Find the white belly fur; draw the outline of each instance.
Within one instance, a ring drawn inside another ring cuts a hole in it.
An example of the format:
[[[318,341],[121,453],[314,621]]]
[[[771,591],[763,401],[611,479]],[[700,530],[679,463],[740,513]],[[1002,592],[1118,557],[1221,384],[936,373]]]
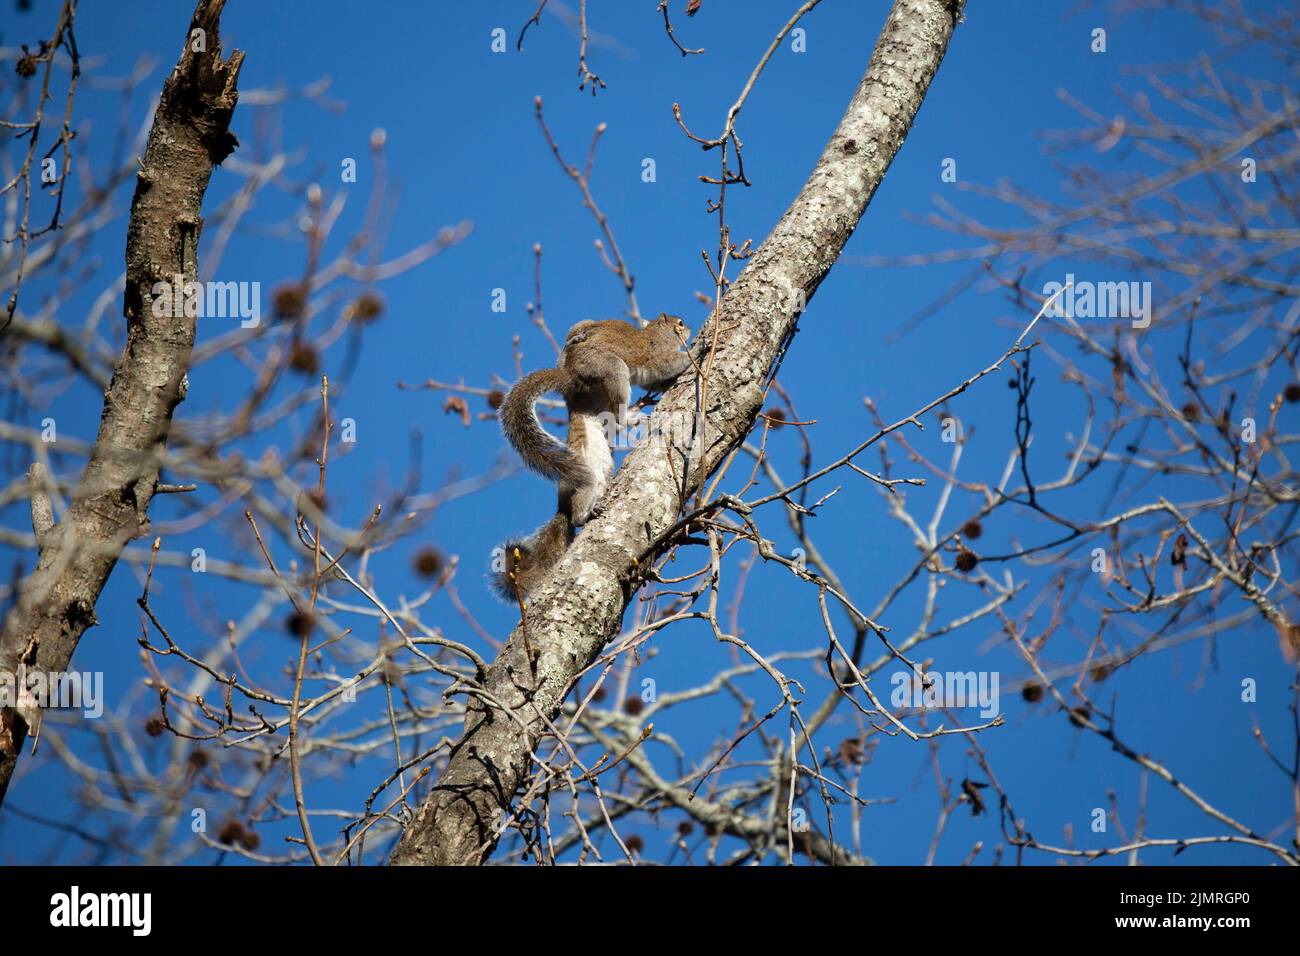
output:
[[[595,480],[593,500],[598,501],[603,495],[614,467],[613,458],[605,432],[599,420],[594,417],[583,415],[580,420],[584,430],[583,461]]]

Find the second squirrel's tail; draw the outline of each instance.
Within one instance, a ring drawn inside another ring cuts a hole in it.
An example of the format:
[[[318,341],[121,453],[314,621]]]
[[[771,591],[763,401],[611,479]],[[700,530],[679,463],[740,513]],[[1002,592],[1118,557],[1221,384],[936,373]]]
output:
[[[526,539],[512,539],[505,542],[501,568],[492,575],[493,587],[503,600],[516,603],[526,598],[545,575],[561,558],[574,536],[573,526],[566,515],[558,512],[544,525]]]
[[[563,392],[570,381],[570,373],[558,367],[535,371],[523,377],[509,390],[498,411],[503,434],[520,455],[526,466],[554,482],[565,480],[577,485],[583,481],[587,470],[583,462],[570,454],[565,444],[560,442],[544,429],[536,414],[535,403],[547,392]]]

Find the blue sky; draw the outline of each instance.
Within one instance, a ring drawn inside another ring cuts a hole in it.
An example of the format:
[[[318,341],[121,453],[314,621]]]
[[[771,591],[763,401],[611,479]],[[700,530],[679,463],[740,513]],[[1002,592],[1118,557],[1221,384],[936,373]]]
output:
[[[595,98],[577,91],[577,37],[550,13],[513,49],[532,0],[463,3],[231,2],[223,18],[223,43],[246,51],[240,90],[298,87],[328,75],[338,114],[298,99],[270,109],[237,108],[232,127],[252,158],[260,132],[299,155],[290,178],[351,195],[338,235],[361,223],[372,169],[367,144],[374,129],[386,130],[388,171],[397,196],[386,244],[390,256],[427,240],[443,226],[472,221],[473,233],[456,247],[381,286],[388,307],[348,371],[346,344],[335,344],[322,363],[338,390],[336,414],[357,419],[359,445],[330,469],[330,509],[359,525],[376,500],[405,479],[412,430],[423,433],[421,490],[491,469],[508,451],[491,421],[463,427],[436,392],[399,390],[397,382],[513,380],[512,336],[519,335],[525,368],[549,363],[550,351],[523,311],[533,296],[533,243],[542,244],[544,311],[557,334],[576,320],[620,316],[627,300],[592,248],[599,231],[537,129],[532,100],[543,97],[549,126],[571,162],[584,157],[595,124],[606,123],[591,184],[632,270],[643,313],[676,312],[697,328],[713,286],[699,253],[717,245],[716,219],[704,209],[716,160],[683,137],[672,116],[675,101],[696,133],[715,135],[753,64],[794,7],[792,2],[706,3],[694,21],[673,8],[679,40],[708,52],[684,59],[670,46],[653,3],[591,3],[591,66],[609,85]],[[865,396],[890,420],[902,417],[997,358],[1028,318],[997,290],[976,286],[899,338],[891,336],[973,265],[871,268],[866,260],[970,245],[923,222],[938,198],[1016,224],[1011,212],[939,180],[943,159],[956,159],[959,184],[1007,182],[1063,201],[1061,159],[1046,150],[1042,133],[1085,125],[1058,94],[1063,88],[1107,116],[1144,84],[1128,67],[1188,60],[1217,42],[1187,18],[1029,0],[972,3],[913,129],[836,268],[815,295],[779,377],[812,430],[817,465],[831,461],[870,433]],[[1139,752],[1151,752],[1222,809],[1266,832],[1288,820],[1288,788],[1249,737],[1253,718],[1287,752],[1289,671],[1270,628],[1254,626],[1220,634],[1210,654],[1203,641],[1141,659],[1112,678],[1098,699],[1117,694],[1120,735]],[[863,72],[888,4],[829,0],[805,19],[807,52],[778,51],[739,118],[751,188],[728,192],[732,237],[761,241],[801,185]],[[1131,828],[1140,771],[1046,706],[1031,707],[1009,692],[1002,697],[1008,725],[981,737],[1000,780],[1041,840],[1090,847],[1119,843],[1119,835],[1089,833],[1090,812],[1114,793]],[[479,576],[505,535],[538,525],[554,504],[542,480],[521,473],[443,509],[416,535],[371,564],[385,594],[417,593],[410,554],[426,542],[460,557],[459,591],[486,627],[504,637],[518,614],[490,598]],[[861,780],[865,798],[893,801],[864,811],[863,852],[886,864],[924,861],[938,810],[928,746],[890,738],[878,747]],[[872,606],[916,552],[876,491],[841,474],[817,489],[846,488],[817,520],[817,542],[864,606]],[[176,55],[191,7],[185,2],[84,3],[78,17],[78,45],[100,75],[125,76],[142,56],[154,62],[127,114],[133,131]],[[74,665],[106,672],[110,705],[131,699],[141,722],[149,710],[138,683],[138,580],[119,565]],[[817,645],[816,595],[778,568],[756,568],[746,595],[745,637],[765,653]],[[267,291],[302,272],[303,247],[262,230],[300,208],[300,199],[268,190],[230,243],[216,279],[259,280]],[[961,467],[966,478],[994,481],[1013,443],[1014,394],[996,374],[952,405],[972,436]],[[681,627],[660,638],[636,676],[655,678],[661,693],[699,683],[731,657],[701,628]],[[1046,356],[1037,357],[1035,465],[1053,475],[1082,406]],[[160,614],[175,621],[240,615],[256,598],[247,588],[172,572],[158,581]],[[999,669],[1006,684],[1027,674],[990,621],[934,647],[944,669]],[[15,806],[67,820],[69,776],[48,753],[26,762],[9,796]],[[182,420],[233,407],[249,389],[249,371],[226,359],[193,370]],[[75,841],[0,812],[0,862],[88,859]],[[77,324],[120,263],[130,184],[113,196],[118,218],[87,251],[101,265],[59,312],[60,321]],[[666,715],[658,725],[697,754],[735,729],[734,708],[720,700]],[[107,157],[122,106],[116,93],[89,85],[76,104],[92,157]],[[1147,808],[1153,836],[1223,832],[1153,779]],[[51,400],[62,433],[90,438],[99,417],[99,395],[77,386]],[[353,775],[317,782],[310,793],[318,805],[355,807],[384,773],[375,761]],[[976,840],[999,842],[995,826],[959,808],[935,859],[960,863]],[[31,42],[47,29],[49,2],[7,20],[0,41]],[[208,528],[170,545],[252,562]],[[984,778],[956,738],[940,748],[944,776]],[[1203,864],[1269,862],[1265,854],[1228,846],[1187,854]],[[250,652],[267,668],[279,667],[291,648],[274,626]],[[791,428],[770,436],[777,467],[793,476],[800,449]],[[470,641],[446,598],[436,599],[425,618]],[[649,857],[661,857],[668,833],[633,821],[626,832],[645,832]],[[218,170],[205,208],[229,198],[239,181]],[[906,635],[918,602],[903,600],[886,623]],[[830,748],[855,728],[845,707],[821,743]],[[1032,517],[1020,528],[990,528],[990,543],[1036,535]],[[1090,157],[1102,170],[1141,171],[1141,158]],[[946,596],[941,620],[969,610],[979,595]],[[1242,676],[1259,679],[1259,705],[1240,703]],[[1097,508],[1105,482],[1074,496],[1081,510]],[[976,502],[959,494],[944,523],[959,523]],[[747,683],[764,711],[776,699],[769,683]],[[358,184],[338,183],[341,160],[357,158]],[[764,529],[789,547],[782,515],[771,513]],[[934,427],[912,440],[945,459]],[[1090,53],[1090,30],[1107,28],[1108,53]],[[23,294],[30,309],[53,287],[45,278]],[[508,53],[492,53],[490,32],[500,26],[509,36]],[[1281,74],[1272,64],[1226,61],[1224,67]],[[810,703],[827,692],[825,677],[807,677]],[[506,289],[507,311],[491,311],[493,289]],[[1087,266],[1060,259],[1047,278]],[[8,508],[5,525],[23,528],[23,509]],[[914,497],[925,516],[937,484]],[[656,181],[642,182],[644,159],[655,160]],[[302,435],[283,431],[273,439],[285,448]],[[199,343],[225,330],[200,324]]]

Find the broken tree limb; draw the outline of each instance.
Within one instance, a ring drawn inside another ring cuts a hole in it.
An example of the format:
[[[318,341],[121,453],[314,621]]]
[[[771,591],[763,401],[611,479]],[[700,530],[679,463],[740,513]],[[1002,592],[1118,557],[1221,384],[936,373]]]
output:
[[[40,462],[33,462],[28,468],[28,486],[32,526],[40,552],[45,550],[51,532],[55,524],[49,481],[46,467]]]
[[[177,65],[165,81],[137,177],[127,229],[124,310],[127,326],[126,343],[106,392],[97,438],[64,519],[47,531],[35,569],[25,582],[0,636],[0,671],[16,675],[27,658],[26,670],[50,673],[66,670],[83,631],[96,622],[95,604],[125,545],[145,530],[174,409],[184,397],[187,370],[195,337],[195,318],[150,309],[155,283],[197,280],[197,252],[203,198],[213,170],[237,145],[228,127],[237,101],[236,83],[244,55],[238,49],[222,59],[218,24],[225,0],[198,0]],[[30,723],[7,700],[0,709],[0,802],[5,797]],[[34,527],[44,506],[33,499]]]

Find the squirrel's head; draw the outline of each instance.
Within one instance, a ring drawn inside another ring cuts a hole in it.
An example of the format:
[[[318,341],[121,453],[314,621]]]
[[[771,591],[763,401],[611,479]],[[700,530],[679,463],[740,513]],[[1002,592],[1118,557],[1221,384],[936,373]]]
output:
[[[658,326],[671,332],[676,339],[689,340],[691,331],[682,318],[661,312],[659,316],[653,321],[652,325]]]

